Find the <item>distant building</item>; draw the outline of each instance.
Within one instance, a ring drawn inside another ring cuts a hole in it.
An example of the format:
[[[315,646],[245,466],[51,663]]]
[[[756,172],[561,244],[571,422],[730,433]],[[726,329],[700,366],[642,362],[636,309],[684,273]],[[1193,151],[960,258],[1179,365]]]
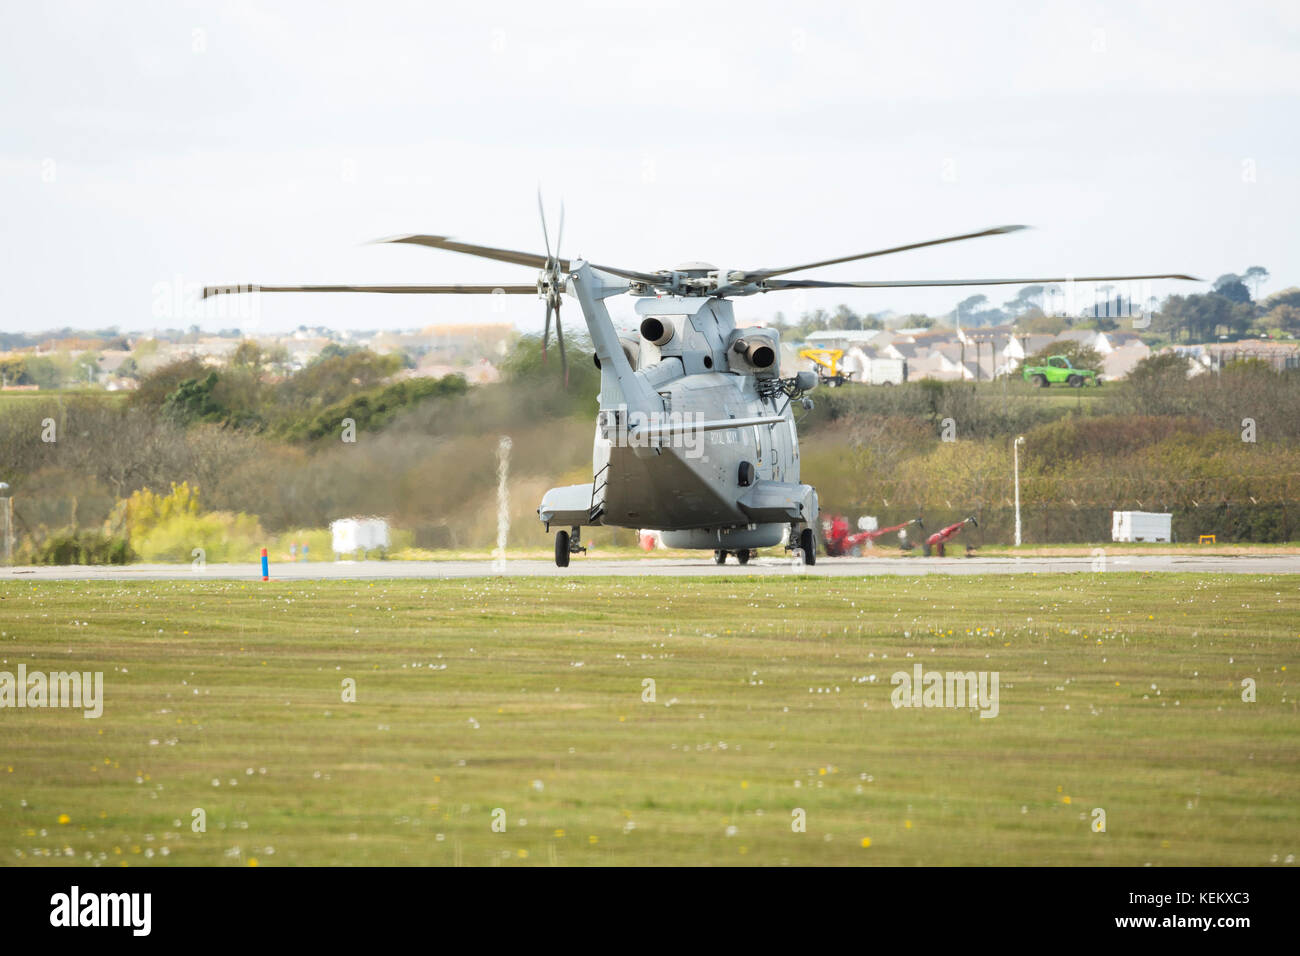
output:
[[[907,380],[930,378],[943,381],[991,381],[1001,376],[1014,374],[1027,356],[1039,351],[1062,337],[1096,347],[1098,332],[1081,330],[1069,336],[1038,334],[1018,335],[1013,325],[947,329],[913,328],[892,330],[829,330],[808,335],[807,346],[844,349],[843,368],[854,373],[854,381],[865,381],[865,371],[877,360],[907,362]],[[1115,364],[1116,371],[1125,370],[1134,353],[1128,352]],[[1106,342],[1104,352],[1117,351]]]
[[[1116,380],[1126,377],[1136,365],[1151,354],[1151,349],[1139,338],[1103,353],[1102,367],[1099,371],[1103,380]]]
[[[100,371],[109,376],[115,376],[122,364],[131,357],[131,352],[127,350],[106,350],[100,354],[98,363]]]
[[[810,333],[805,337],[805,343],[807,347],[814,348],[846,349],[856,346],[861,347],[869,344],[878,339],[882,336],[882,330],[829,330]]]
[[[1104,331],[1097,331],[1094,347],[1104,356],[1122,348],[1136,344],[1142,344],[1142,340],[1136,332],[1120,330]]]
[[[1206,352],[1210,358],[1210,368],[1217,369],[1234,361],[1253,360],[1263,361],[1277,370],[1300,368],[1300,343],[1271,341],[1258,339],[1250,339],[1229,343],[1215,343],[1206,346]]]
[[[441,361],[433,356],[426,356],[415,369],[409,369],[399,373],[395,378],[402,379],[425,378],[440,378],[449,375],[461,375],[470,385],[489,384],[500,381],[501,374],[498,368],[485,358],[466,365],[452,365]]]

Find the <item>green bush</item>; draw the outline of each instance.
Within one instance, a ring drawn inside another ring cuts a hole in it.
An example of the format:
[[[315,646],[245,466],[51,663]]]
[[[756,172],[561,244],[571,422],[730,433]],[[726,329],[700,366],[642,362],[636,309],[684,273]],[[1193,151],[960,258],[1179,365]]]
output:
[[[48,565],[121,565],[133,560],[134,556],[126,537],[94,531],[75,529],[67,529],[53,534],[40,543],[34,556],[34,563]]]
[[[260,548],[266,545],[267,539],[256,517],[241,513],[209,512],[204,514],[182,513],[174,515],[155,524],[142,534],[132,534],[131,543],[140,560],[162,562],[189,562],[195,557],[194,550],[201,548],[206,562],[255,562],[260,554]]]
[[[336,438],[341,435],[344,419],[352,419],[358,432],[376,431],[382,428],[401,412],[429,398],[464,395],[468,387],[465,379],[458,375],[450,375],[440,378],[415,378],[372,389],[328,406],[311,419],[290,421],[283,429],[284,435],[292,440],[316,440],[327,437]]]
[[[110,531],[124,533],[139,560],[165,562],[188,562],[196,558],[195,549],[202,549],[203,560],[215,562],[236,561],[255,561],[268,542],[256,516],[226,511],[200,512],[198,488],[183,482],[172,484],[169,493],[160,495],[147,488],[137,491],[128,499],[119,502],[106,525]]]

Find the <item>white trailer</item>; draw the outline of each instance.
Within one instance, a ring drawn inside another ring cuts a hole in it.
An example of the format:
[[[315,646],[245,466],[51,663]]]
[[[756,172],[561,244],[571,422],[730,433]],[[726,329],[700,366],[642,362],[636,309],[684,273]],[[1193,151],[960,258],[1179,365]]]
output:
[[[890,384],[903,384],[907,378],[906,360],[880,357],[872,357],[867,360],[865,371],[860,380],[867,384],[875,385]]]
[[[330,525],[332,536],[332,548],[336,556],[336,560],[341,560],[343,556],[351,555],[358,551],[387,550],[390,546],[389,526],[386,520],[378,518],[348,518],[333,521]]]
[[[1168,542],[1172,541],[1171,532],[1172,514],[1131,511],[1112,511],[1112,541],[1117,542]]]

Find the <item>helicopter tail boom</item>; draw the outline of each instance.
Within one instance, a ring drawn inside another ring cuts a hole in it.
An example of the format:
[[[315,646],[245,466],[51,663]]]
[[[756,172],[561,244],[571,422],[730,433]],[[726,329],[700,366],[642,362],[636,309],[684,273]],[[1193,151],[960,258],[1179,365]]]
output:
[[[601,281],[612,277],[598,271],[587,262],[573,262],[575,267],[568,278],[568,289],[578,300],[601,368],[609,371],[617,381],[629,412],[655,413],[663,410],[663,399],[649,385],[644,376],[633,370],[602,299],[627,291],[628,285],[625,281]]]

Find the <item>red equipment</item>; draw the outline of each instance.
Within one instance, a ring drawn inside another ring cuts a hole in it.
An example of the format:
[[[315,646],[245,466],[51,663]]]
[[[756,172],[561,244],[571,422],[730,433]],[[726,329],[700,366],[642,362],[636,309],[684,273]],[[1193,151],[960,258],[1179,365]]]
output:
[[[913,525],[922,526],[920,517],[893,526],[851,534],[847,519],[840,515],[834,515],[823,521],[823,536],[826,554],[833,557],[851,554],[855,556],[860,555],[863,544],[868,544],[883,536]]]
[[[973,515],[961,521],[946,527],[930,536],[926,541],[923,547],[924,556],[931,556],[932,551],[937,549],[937,556],[944,557],[946,549],[945,545],[947,541],[958,533],[968,524],[978,527],[977,521]],[[967,551],[973,550],[973,546],[967,545]]]

